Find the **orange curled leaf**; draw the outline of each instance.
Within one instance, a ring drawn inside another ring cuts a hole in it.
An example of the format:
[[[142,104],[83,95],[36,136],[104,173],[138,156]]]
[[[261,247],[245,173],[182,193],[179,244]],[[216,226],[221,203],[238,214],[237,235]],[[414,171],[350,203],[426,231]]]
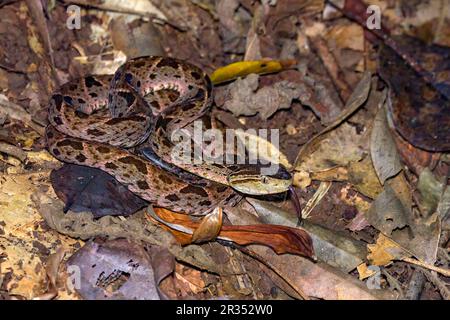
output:
[[[223,219],[222,221],[223,213],[222,208],[217,207],[214,211],[204,217],[199,224],[199,225],[195,230],[192,235],[192,243],[200,243],[213,240],[217,237],[220,232],[222,225]]]
[[[291,254],[300,255],[315,259],[312,239],[307,232],[301,229],[284,226],[268,224],[258,224],[260,225],[227,226],[223,226],[218,238],[227,238],[236,243],[241,245],[258,244],[267,246],[273,249],[278,254],[290,253]]]
[[[300,255],[315,259],[312,239],[307,232],[301,229],[277,225],[265,224],[259,224],[257,225],[223,225],[217,237],[219,239],[233,242],[240,245],[258,244],[267,246],[271,248],[278,254],[290,253],[291,254]],[[165,222],[157,221],[149,215],[149,219],[171,232],[177,240],[183,245],[191,243],[191,234],[198,228],[201,222],[192,221],[190,216],[172,212],[166,209],[160,208],[153,209],[159,218]],[[179,226],[183,228],[175,228]]]

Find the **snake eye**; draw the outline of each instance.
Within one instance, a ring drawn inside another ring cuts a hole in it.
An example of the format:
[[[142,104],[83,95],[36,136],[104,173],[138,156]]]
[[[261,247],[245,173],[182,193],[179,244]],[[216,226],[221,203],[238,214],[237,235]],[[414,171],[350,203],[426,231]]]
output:
[[[268,182],[268,178],[265,176],[264,175],[261,179],[261,181],[263,184],[267,184]]]

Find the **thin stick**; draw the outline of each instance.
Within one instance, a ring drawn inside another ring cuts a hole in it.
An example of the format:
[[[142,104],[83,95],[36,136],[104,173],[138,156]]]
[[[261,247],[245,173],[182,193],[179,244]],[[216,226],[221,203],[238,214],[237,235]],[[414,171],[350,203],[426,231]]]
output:
[[[0,152],[5,153],[14,157],[18,159],[22,162],[23,162],[26,160],[27,156],[26,152],[25,152],[20,148],[16,146],[12,145],[2,142],[0,142]]]
[[[436,266],[421,262],[421,261],[412,258],[406,257],[404,257],[400,260],[407,262],[424,268],[430,270],[435,271],[447,277],[450,277],[450,270],[448,269],[437,267]]]

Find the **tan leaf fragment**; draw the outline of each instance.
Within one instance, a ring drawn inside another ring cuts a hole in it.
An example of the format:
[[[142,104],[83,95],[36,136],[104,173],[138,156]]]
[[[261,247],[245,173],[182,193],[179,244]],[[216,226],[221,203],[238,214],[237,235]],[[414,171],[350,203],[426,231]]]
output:
[[[197,228],[193,231],[192,238],[192,243],[198,243],[210,241],[216,238],[220,232],[222,225],[223,212],[222,208],[218,207],[214,209],[214,211],[204,217]]]

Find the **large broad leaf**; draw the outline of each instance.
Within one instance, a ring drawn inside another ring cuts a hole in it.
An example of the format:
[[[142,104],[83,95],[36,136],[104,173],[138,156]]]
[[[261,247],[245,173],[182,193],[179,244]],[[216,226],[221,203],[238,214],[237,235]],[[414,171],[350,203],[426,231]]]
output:
[[[122,185],[110,175],[103,171],[98,169],[70,164],[65,164],[62,168],[52,171],[50,176],[53,187],[57,196],[65,202],[65,211],[71,210],[75,212],[91,211],[96,218],[108,215],[119,215],[126,216],[132,214],[147,205],[147,202],[130,192],[126,187]]]
[[[409,37],[395,37],[397,52],[402,52],[403,58],[388,46],[383,46],[380,52],[379,72],[383,79],[389,84],[390,90],[389,116],[392,120],[395,128],[403,137],[416,147],[432,151],[450,151],[450,48],[436,45],[428,46],[417,39]]]

